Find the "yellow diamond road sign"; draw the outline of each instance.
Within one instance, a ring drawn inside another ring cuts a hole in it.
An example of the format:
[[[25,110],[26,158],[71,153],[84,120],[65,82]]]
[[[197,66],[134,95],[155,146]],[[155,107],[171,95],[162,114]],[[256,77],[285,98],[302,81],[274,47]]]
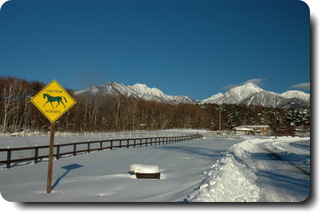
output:
[[[50,83],[31,99],[31,102],[48,118],[51,123],[53,123],[59,118],[75,104],[76,102],[65,90],[56,80],[54,80]]]

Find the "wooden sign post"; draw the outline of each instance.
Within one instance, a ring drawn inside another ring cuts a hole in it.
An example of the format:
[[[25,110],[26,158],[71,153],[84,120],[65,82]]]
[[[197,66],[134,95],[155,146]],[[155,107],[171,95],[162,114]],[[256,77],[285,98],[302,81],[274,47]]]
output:
[[[50,133],[49,150],[49,157],[48,166],[47,183],[47,193],[51,193],[52,178],[53,162],[54,147],[54,143],[55,123],[51,123]]]
[[[56,80],[54,80],[50,83],[31,99],[31,101],[47,118],[51,123],[50,131],[49,150],[48,172],[47,177],[47,193],[51,193],[53,163],[54,147],[55,121],[59,118],[75,104],[76,102],[65,90]]]

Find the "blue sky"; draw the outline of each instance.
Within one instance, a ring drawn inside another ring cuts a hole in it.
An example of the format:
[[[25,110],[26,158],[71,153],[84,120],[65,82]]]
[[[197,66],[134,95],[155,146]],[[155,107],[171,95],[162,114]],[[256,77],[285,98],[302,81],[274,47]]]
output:
[[[124,0],[12,0],[3,5],[0,12],[0,75],[11,76],[48,83],[55,79],[64,87],[77,90],[114,81],[129,85],[141,83],[158,88],[167,94],[174,95],[182,94],[198,100],[207,98],[219,92],[225,92],[231,87],[249,81],[255,82],[265,90],[283,92],[289,89],[302,89],[306,92],[310,82],[310,21],[308,5],[297,0]]]

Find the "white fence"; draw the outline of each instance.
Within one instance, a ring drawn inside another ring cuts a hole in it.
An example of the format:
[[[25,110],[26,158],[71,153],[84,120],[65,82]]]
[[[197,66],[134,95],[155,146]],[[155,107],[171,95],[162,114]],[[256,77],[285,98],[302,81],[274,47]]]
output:
[[[189,133],[158,131],[147,131],[125,132],[76,132],[78,133],[70,132],[61,132],[57,131],[56,133],[55,131],[55,136],[68,137],[74,137],[95,138],[134,138],[155,137],[164,137],[181,136],[189,134]],[[19,132],[14,133],[0,133],[0,137],[35,137],[48,137],[50,134],[50,132],[46,133],[38,132],[27,132],[29,133],[23,132]]]

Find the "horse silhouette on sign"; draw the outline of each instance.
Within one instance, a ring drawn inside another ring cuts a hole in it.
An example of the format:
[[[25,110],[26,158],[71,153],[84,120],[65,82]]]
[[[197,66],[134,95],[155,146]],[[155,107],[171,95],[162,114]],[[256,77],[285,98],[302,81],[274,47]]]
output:
[[[65,109],[66,107],[62,100],[64,99],[64,100],[67,104],[67,99],[64,97],[59,96],[55,97],[51,96],[48,94],[43,94],[43,98],[47,98],[47,102],[43,105],[43,107],[48,103],[50,103],[53,109],[54,109],[54,107],[52,103],[53,102],[58,102],[57,106],[56,104],[56,109],[61,102],[64,107]]]

